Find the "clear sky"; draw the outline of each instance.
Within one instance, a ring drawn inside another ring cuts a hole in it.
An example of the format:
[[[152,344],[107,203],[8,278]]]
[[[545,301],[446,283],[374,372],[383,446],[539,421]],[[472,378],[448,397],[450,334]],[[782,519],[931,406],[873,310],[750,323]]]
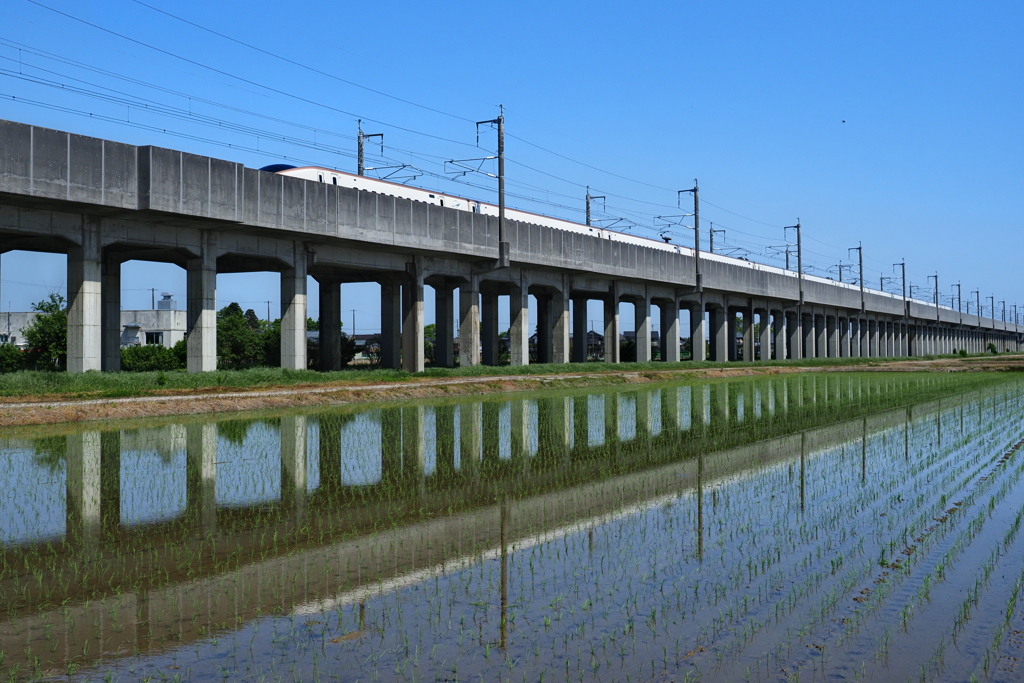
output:
[[[289,3],[233,0],[106,0],[99,2],[4,0],[0,39],[0,117],[137,144],[152,144],[236,160],[255,167],[288,159],[354,171],[356,120],[369,133],[385,133],[383,159],[375,147],[370,165],[410,164],[424,173],[412,183],[493,201],[494,181],[483,176],[444,180],[443,160],[485,156],[494,150],[494,133],[484,131],[477,149],[473,122],[494,117],[506,105],[509,205],[582,221],[585,189],[609,197],[598,218],[630,218],[636,234],[653,237],[654,216],[676,213],[676,191],[701,181],[703,244],[713,221],[717,246],[769,264],[781,262],[764,248],[784,243],[783,226],[802,220],[809,272],[837,277],[835,265],[857,258],[846,250],[863,242],[867,284],[875,288],[903,257],[919,298],[931,298],[928,276],[938,272],[943,296],[960,280],[965,301],[971,291],[1024,305],[1019,283],[1024,209],[1024,40],[1024,4],[1016,2],[662,2],[658,3],[466,2]],[[11,252],[2,256],[0,310],[25,310],[49,291],[65,292],[65,257]],[[184,302],[185,273],[174,266],[131,262],[123,267],[123,308],[149,308],[151,288],[173,292]],[[219,276],[218,305],[236,301],[277,318],[280,292],[274,273]],[[380,326],[375,285],[346,285],[343,291],[346,327],[356,309],[358,333]],[[690,245],[693,234],[680,229],[674,241]],[[316,312],[316,291],[311,282],[310,310]]]

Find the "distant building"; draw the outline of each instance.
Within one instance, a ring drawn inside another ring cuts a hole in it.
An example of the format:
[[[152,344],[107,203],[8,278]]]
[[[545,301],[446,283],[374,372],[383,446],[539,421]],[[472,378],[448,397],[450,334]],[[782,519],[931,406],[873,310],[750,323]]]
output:
[[[121,310],[121,346],[160,345],[171,347],[186,336],[186,311],[177,309],[177,305],[171,293],[164,292],[155,310]],[[31,324],[38,313],[33,312],[12,312],[0,313],[0,343],[9,343],[25,346],[23,330]]]

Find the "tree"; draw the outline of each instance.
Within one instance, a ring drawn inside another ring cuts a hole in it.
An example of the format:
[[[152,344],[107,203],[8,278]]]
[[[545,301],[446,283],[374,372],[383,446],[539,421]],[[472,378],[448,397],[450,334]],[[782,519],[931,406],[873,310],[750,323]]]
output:
[[[245,311],[245,317],[247,322],[250,329],[255,331],[261,328],[261,322],[258,317],[254,310],[250,308]]]
[[[320,324],[319,319],[313,319],[307,316],[306,327],[306,331],[318,331],[320,328]]]
[[[257,332],[250,328],[249,322],[238,303],[232,302],[217,313],[217,339],[218,365],[223,368],[238,369],[253,367],[262,364],[263,358],[261,340]]]
[[[59,371],[66,369],[67,355],[67,302],[60,294],[51,293],[46,300],[33,304],[32,309],[38,313],[31,323],[22,331],[29,349],[28,353],[29,365],[41,370]]]
[[[0,344],[0,373],[11,373],[25,368],[25,354],[19,347],[13,344],[5,343]]]
[[[436,345],[436,324],[430,324],[425,326],[424,327],[424,353],[426,363],[433,364],[436,359],[435,347]]]

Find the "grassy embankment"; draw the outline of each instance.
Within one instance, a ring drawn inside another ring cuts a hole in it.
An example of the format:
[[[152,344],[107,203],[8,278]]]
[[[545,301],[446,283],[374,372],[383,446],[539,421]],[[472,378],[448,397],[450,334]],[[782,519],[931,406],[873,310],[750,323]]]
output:
[[[129,397],[199,391],[284,388],[302,385],[323,386],[334,384],[348,386],[368,385],[386,382],[412,381],[417,378],[442,378],[508,376],[538,376],[558,374],[645,372],[668,372],[706,369],[710,370],[777,367],[823,367],[876,366],[911,360],[930,360],[944,357],[930,356],[922,358],[831,358],[757,362],[693,362],[665,363],[659,362],[607,364],[599,362],[563,364],[536,364],[525,366],[479,366],[463,368],[429,368],[420,374],[396,370],[359,367],[334,372],[300,371],[275,368],[257,368],[246,370],[224,370],[201,373],[188,373],[183,371],[116,373],[89,372],[80,374],[24,371],[0,375],[0,397],[14,398],[43,397],[56,399]]]

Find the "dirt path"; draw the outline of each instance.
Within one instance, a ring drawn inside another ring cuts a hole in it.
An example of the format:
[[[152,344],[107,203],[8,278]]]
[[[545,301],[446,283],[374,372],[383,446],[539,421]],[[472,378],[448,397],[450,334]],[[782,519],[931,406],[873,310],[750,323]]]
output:
[[[652,371],[597,372],[570,374],[436,378],[414,378],[399,382],[315,385],[230,391],[215,388],[129,398],[48,400],[46,396],[31,400],[9,399],[0,403],[0,426],[31,425],[161,416],[247,411],[291,407],[311,407],[435,397],[491,394],[554,388],[609,386],[669,381],[677,379],[720,378],[814,372],[910,372],[914,371],[965,372],[1024,369],[1024,355],[987,358],[891,361],[847,366],[751,366]]]

